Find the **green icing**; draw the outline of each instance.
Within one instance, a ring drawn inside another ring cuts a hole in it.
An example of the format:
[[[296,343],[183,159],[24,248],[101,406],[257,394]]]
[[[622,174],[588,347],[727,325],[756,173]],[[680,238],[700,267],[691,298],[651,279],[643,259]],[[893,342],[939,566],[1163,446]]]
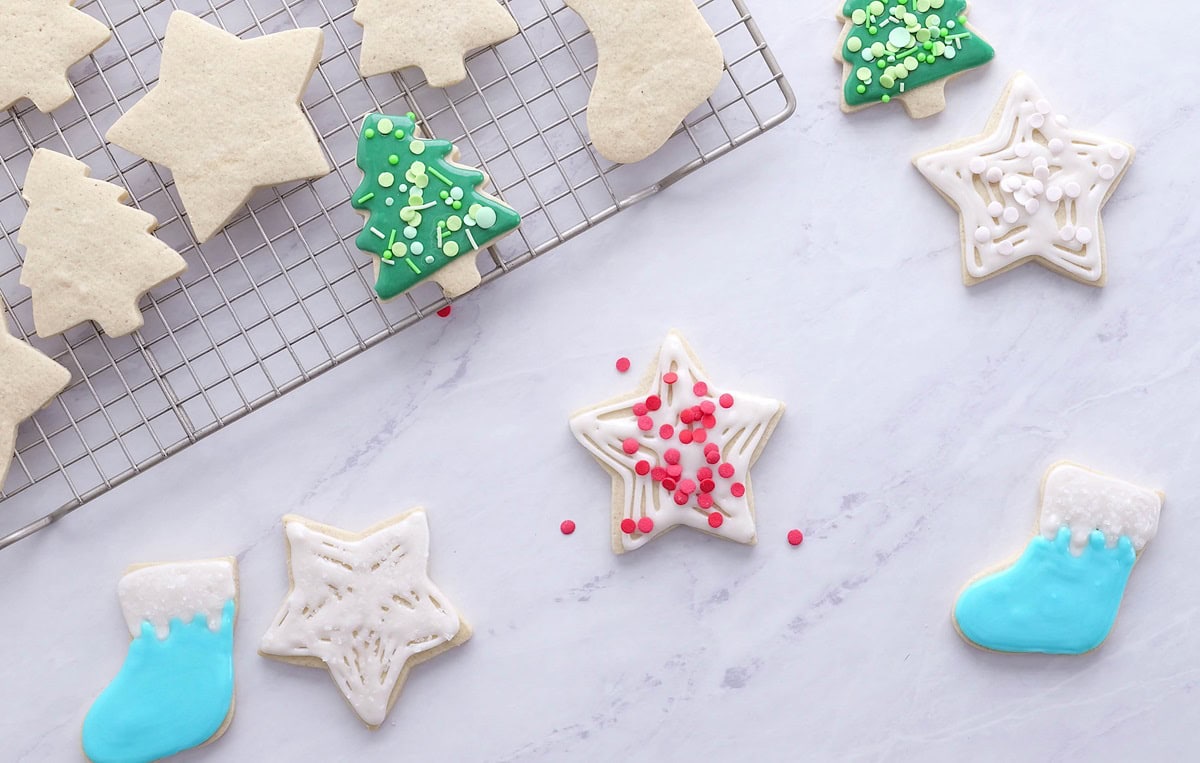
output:
[[[415,116],[411,113],[403,117],[369,114],[364,120],[358,146],[356,163],[365,176],[351,199],[352,207],[369,215],[364,228],[355,240],[358,248],[381,259],[375,290],[381,299],[395,298],[459,257],[469,256],[519,227],[520,215],[512,208],[478,191],[486,178],[482,171],[458,165],[448,160],[455,146],[447,141],[415,138]]]
[[[846,0],[842,15],[851,22],[851,28],[844,41],[842,55],[851,67],[844,89],[845,100],[849,105],[858,106],[889,101],[892,97],[957,73],[985,64],[994,57],[994,49],[967,27],[965,0]]]

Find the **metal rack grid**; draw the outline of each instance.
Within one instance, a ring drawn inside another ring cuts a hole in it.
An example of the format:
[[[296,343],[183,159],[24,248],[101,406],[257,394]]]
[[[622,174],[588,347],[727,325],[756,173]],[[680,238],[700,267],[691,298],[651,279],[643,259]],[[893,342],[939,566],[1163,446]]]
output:
[[[635,165],[615,165],[594,153],[586,136],[585,107],[596,68],[596,48],[581,19],[559,0],[504,0],[522,28],[518,37],[468,56],[468,81],[445,90],[429,88],[417,70],[363,80],[356,71],[362,29],[352,21],[353,0],[85,0],[77,7],[113,28],[113,39],[71,72],[78,99],[47,116],[27,105],[0,115],[0,294],[10,309],[10,329],[70,369],[73,383],[56,401],[21,427],[10,475],[0,491],[0,549],[35,532],[134,475],[446,305],[436,285],[419,286],[405,298],[382,305],[373,295],[370,260],[353,247],[362,222],[347,202],[360,177],[354,161],[358,122],[366,111],[416,112],[427,133],[459,145],[465,163],[484,167],[497,193],[524,216],[521,229],[478,258],[485,285],[783,122],[795,110],[794,96],[742,0],[696,0],[726,53],[726,71],[716,92],[653,157]],[[182,207],[169,172],[108,144],[102,139],[109,126],[156,82],[167,16],[178,7],[249,38],[300,26],[321,26],[326,46],[303,103],[336,170],[322,179],[260,191],[222,233],[199,247],[182,219]],[[186,257],[190,269],[178,280],[153,291],[142,303],[147,324],[137,334],[117,339],[101,337],[90,323],[48,340],[34,337],[29,291],[18,284],[22,252],[15,238],[26,208],[19,187],[35,147],[46,147],[77,157],[91,166],[93,176],[127,187],[136,204],[159,218],[158,236]]]

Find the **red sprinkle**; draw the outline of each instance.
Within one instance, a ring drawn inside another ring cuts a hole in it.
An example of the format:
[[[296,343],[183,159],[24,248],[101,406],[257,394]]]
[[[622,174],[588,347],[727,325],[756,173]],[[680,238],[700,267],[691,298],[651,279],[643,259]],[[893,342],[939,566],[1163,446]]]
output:
[[[452,305],[448,305],[438,310],[436,314],[440,317],[447,318],[451,315],[452,311]]]
[[[670,448],[665,451],[663,458],[670,465],[678,464],[681,456],[680,451],[674,448]]]
[[[715,529],[721,527],[724,521],[724,518],[722,514],[718,512],[714,512],[708,515],[708,523],[710,527]]]
[[[686,494],[681,491],[676,491],[674,495],[674,500],[676,504],[682,506],[687,504],[688,498]]]
[[[711,495],[707,493],[701,493],[697,500],[699,506],[704,509],[712,508],[714,502]]]
[[[697,396],[704,396],[708,393],[707,383],[700,381],[702,382],[696,382],[693,387],[693,393]]]
[[[653,519],[649,517],[644,517],[638,520],[637,527],[641,533],[646,534],[652,532],[654,525]]]
[[[720,461],[721,457],[719,450],[714,450],[705,452],[705,459],[707,463],[711,465],[716,464]]]
[[[667,474],[672,478],[677,479],[682,475],[682,466],[677,464],[671,464],[666,467]]]
[[[576,530],[576,523],[573,521],[568,519],[563,521],[560,525],[560,530],[563,535],[570,535]]]
[[[678,375],[673,372],[668,372],[662,377],[664,382],[669,385],[675,384],[678,380]]]
[[[625,453],[631,455],[638,451],[638,442],[633,438],[628,438],[623,441],[622,447]]]
[[[632,411],[635,416],[643,416],[649,414],[649,408],[643,403],[638,403],[633,406]]]
[[[684,493],[689,495],[695,491],[697,486],[695,482],[689,479],[684,479],[679,484],[679,490]]]
[[[669,424],[663,424],[659,430],[659,434],[662,439],[670,439],[674,434],[674,428]]]
[[[705,442],[707,438],[707,429],[700,429],[698,430],[693,430],[692,435],[692,439],[696,442]]]
[[[734,475],[735,471],[734,467],[729,463],[722,463],[718,469],[718,473],[722,478],[729,479]]]
[[[684,409],[680,414],[680,421],[684,424],[691,424],[695,418],[691,409]]]
[[[655,466],[651,471],[651,476],[654,481],[662,481],[668,476],[665,468]]]
[[[662,480],[662,487],[668,491],[672,491],[676,489],[677,485],[676,480],[670,477],[666,477],[666,478]]]
[[[637,426],[642,431],[650,431],[653,427],[653,420],[649,415],[638,416]]]
[[[730,489],[731,494],[735,497],[739,498],[745,495],[745,487],[743,483],[738,482],[733,484]]]
[[[631,518],[626,518],[621,521],[620,526],[621,531],[626,534],[632,534],[637,528],[637,523]]]
[[[710,429],[715,428],[717,422],[714,416],[710,414],[704,415],[701,419],[701,423],[705,428]]]
[[[699,487],[700,490],[705,493],[711,493],[715,488],[715,482],[710,479],[705,479],[700,482]]]
[[[683,444],[691,444],[694,438],[694,434],[692,430],[685,429],[679,432],[679,441]]]
[[[787,537],[788,543],[793,546],[799,546],[803,541],[804,537],[802,532],[798,529],[793,529],[788,532]]]
[[[615,366],[618,372],[624,373],[630,369],[631,365],[629,358],[625,357],[621,357],[617,359]]]
[[[646,406],[651,411],[656,411],[660,409],[662,402],[660,396],[652,395],[646,399]]]
[[[729,408],[733,406],[734,400],[731,394],[726,393],[719,396],[719,401],[720,405],[724,408]]]
[[[707,414],[713,414],[716,408],[715,404],[710,400],[704,400],[700,405],[702,413]]]
[[[635,465],[635,471],[639,476],[644,476],[650,473],[651,466],[648,460],[640,460]]]
[[[702,467],[697,470],[696,475],[699,480],[703,481],[712,479],[713,473],[711,469],[707,467]]]

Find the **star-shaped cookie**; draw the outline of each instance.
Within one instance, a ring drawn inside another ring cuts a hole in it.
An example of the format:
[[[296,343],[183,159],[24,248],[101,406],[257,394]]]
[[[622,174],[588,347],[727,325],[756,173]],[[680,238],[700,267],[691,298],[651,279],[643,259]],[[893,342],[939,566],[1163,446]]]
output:
[[[1105,243],[1100,212],[1134,159],[1134,148],[1124,142],[1072,129],[1066,117],[1054,111],[1035,83],[1024,73],[1012,78],[984,134],[915,157],[914,165],[941,194],[960,211],[963,246],[963,279],[970,286],[1030,260],[1087,285],[1104,286],[1107,276]]]
[[[469,626],[428,576],[429,530],[425,512],[417,508],[356,535],[293,515],[283,519],[288,543],[291,590],[258,649],[262,655],[313,667],[325,667],[361,720],[373,729],[381,725],[396,700],[411,667],[464,642],[471,636]]]
[[[69,68],[108,41],[112,34],[107,26],[73,7],[74,0],[0,0],[0,109],[7,109],[23,98],[29,98],[40,111],[49,112],[65,104],[75,96],[66,74]]]
[[[107,140],[129,151],[170,168],[197,239],[203,243],[217,233],[257,188],[325,175],[331,170],[312,127],[298,104],[320,57],[324,33],[316,27],[290,30],[244,41],[185,12],[176,11],[170,16],[164,41],[159,83],[108,130]]]
[[[752,544],[757,541],[749,471],[766,444],[785,408],[780,401],[720,389],[712,385],[680,334],[670,332],[642,392],[585,410],[571,417],[570,430],[612,477],[612,549],[618,554],[636,549],[675,526],[688,526],[740,543]]]
[[[6,309],[0,301],[0,487],[2,487],[12,459],[19,424],[50,403],[70,382],[70,374],[68,370],[28,344],[9,334]]]
[[[464,57],[470,51],[501,42],[515,35],[519,30],[516,22],[506,8],[493,0],[358,0],[352,18],[363,27],[363,41],[360,56],[360,72],[364,77],[396,71],[411,66],[420,67],[431,87],[449,87],[462,81],[466,76]]]

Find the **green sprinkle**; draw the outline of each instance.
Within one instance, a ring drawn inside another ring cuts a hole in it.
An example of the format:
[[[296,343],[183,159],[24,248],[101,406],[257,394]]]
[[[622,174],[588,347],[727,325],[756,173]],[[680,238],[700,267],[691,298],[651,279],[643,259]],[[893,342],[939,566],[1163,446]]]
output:
[[[460,248],[457,242],[449,241],[444,244],[442,251],[448,257],[454,257],[458,255],[460,251]]]
[[[409,143],[409,149],[412,154],[419,155],[423,153],[425,149],[425,145],[423,141],[418,140],[414,140]]]
[[[891,99],[890,95],[886,94],[884,94],[880,100],[884,103],[888,103]]]
[[[374,198],[375,195],[374,192],[369,192],[357,200],[357,203],[362,204],[367,202]]]
[[[405,258],[403,261],[407,263],[412,270],[417,274],[421,274],[421,271],[411,258]]]
[[[368,128],[364,131],[364,136],[368,139],[375,137],[376,133],[374,129]]]
[[[399,156],[393,154],[388,157],[389,164],[394,166],[399,164]]]
[[[442,190],[439,195],[441,199],[445,200],[450,198],[450,196],[449,191],[445,190]]]
[[[402,139],[406,136],[403,130],[397,129],[393,134],[396,139]]]
[[[462,202],[458,200],[453,200],[451,205],[454,210],[460,210],[462,207]]]
[[[377,122],[377,126],[382,133],[389,133],[393,131],[393,123],[390,118],[384,117]]]
[[[391,250],[395,241],[396,232],[395,229],[391,229],[388,240],[387,249]]]
[[[427,171],[445,184],[451,186],[454,184],[436,169],[432,167],[427,167]]]

